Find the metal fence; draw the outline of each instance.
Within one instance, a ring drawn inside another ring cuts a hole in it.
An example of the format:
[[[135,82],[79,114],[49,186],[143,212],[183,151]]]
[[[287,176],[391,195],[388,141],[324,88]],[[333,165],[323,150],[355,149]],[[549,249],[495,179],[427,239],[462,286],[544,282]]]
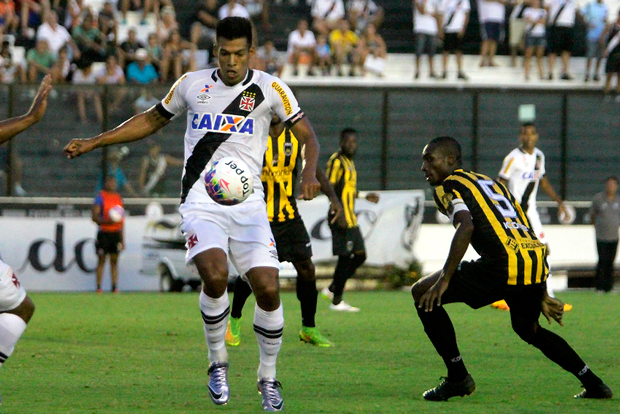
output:
[[[539,147],[546,153],[548,177],[563,197],[572,200],[588,200],[602,188],[602,182],[607,175],[620,173],[620,104],[605,100],[599,92],[578,89],[550,90],[494,88],[344,87],[316,86],[292,87],[300,103],[313,125],[321,144],[321,164],[325,163],[330,155],[338,149],[339,131],[345,127],[357,128],[361,144],[356,159],[359,188],[363,190],[429,189],[419,169],[421,165],[420,155],[424,145],[436,135],[450,135],[459,139],[463,147],[465,167],[495,177],[505,155],[518,145],[519,118],[518,109],[523,103],[536,106],[536,122],[540,135]],[[16,180],[16,167],[22,164],[21,182],[28,196],[92,196],[101,177],[103,149],[70,161],[63,156],[62,148],[72,137],[89,137],[116,126],[135,113],[135,102],[143,94],[160,100],[167,93],[168,87],[152,86],[147,89],[131,86],[56,86],[44,120],[0,149],[0,169],[9,173],[10,182]],[[0,115],[1,119],[26,113],[36,88],[30,85],[0,86]],[[161,144],[164,152],[182,158],[185,117],[181,116],[151,138]],[[147,153],[147,144],[145,140],[127,145],[129,152],[120,164],[132,185],[136,188],[142,159]],[[165,196],[178,196],[182,167],[172,167],[167,170]],[[77,104],[80,94],[85,98],[87,120],[79,119]],[[103,107],[103,119],[96,120],[94,95],[98,95]],[[12,194],[13,187],[6,187],[4,194]]]

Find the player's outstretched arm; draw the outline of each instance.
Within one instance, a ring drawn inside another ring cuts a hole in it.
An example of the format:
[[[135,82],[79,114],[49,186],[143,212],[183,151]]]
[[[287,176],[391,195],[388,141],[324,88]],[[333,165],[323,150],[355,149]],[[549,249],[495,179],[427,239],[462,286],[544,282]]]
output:
[[[305,117],[295,123],[291,129],[293,133],[298,140],[301,146],[305,146],[304,153],[304,159],[305,163],[301,175],[300,193],[302,194],[304,199],[308,200],[312,199],[318,195],[320,188],[320,184],[316,177],[316,172],[320,147],[316,136],[308,119]]]
[[[69,159],[74,158],[98,148],[115,144],[131,142],[142,139],[154,133],[169,123],[171,121],[164,117],[157,111],[156,106],[153,107],[142,113],[134,116],[117,127],[92,138],[80,139],[74,139],[64,147],[64,151]]]
[[[545,176],[540,179],[540,186],[547,195],[555,201],[557,202],[559,210],[560,210],[560,214],[565,216],[569,215],[569,213],[565,206],[563,201],[561,197],[557,195],[550,182]]]
[[[28,112],[24,115],[16,117],[0,122],[0,145],[40,121],[44,115],[47,107],[47,98],[52,88],[51,83],[51,75],[46,75],[43,79],[40,85],[37,93]]]

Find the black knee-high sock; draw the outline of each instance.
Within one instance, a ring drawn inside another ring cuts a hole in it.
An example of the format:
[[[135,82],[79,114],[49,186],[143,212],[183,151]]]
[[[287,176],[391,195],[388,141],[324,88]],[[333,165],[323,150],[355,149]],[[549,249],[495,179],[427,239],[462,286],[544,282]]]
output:
[[[452,381],[460,382],[465,379],[468,373],[461,356],[457,344],[456,337],[453,325],[447,313],[443,307],[434,307],[432,312],[426,312],[418,307],[416,302],[416,309],[427,335],[443,360],[448,370],[448,378]]]
[[[240,277],[238,277],[235,282],[234,287],[234,293],[231,312],[230,316],[236,318],[241,318],[243,308],[248,298],[251,294],[252,290],[249,284],[244,280]]]
[[[349,266],[349,278],[353,276],[358,268],[366,261],[366,255],[364,254],[354,254],[351,258]]]
[[[350,271],[351,263],[351,257],[347,255],[341,255],[338,259],[334,274],[333,282],[329,289],[334,293],[333,304],[337,304],[341,302],[343,293],[345,286],[346,282],[351,275]]]
[[[315,316],[317,308],[317,298],[318,292],[316,286],[316,280],[306,280],[299,277],[297,279],[296,289],[297,297],[300,302],[301,307],[302,325],[305,327],[315,327]]]
[[[602,380],[594,374],[580,357],[564,339],[556,334],[539,326],[531,342],[531,344],[543,352],[544,355],[564,369],[577,377],[586,388],[601,384]]]

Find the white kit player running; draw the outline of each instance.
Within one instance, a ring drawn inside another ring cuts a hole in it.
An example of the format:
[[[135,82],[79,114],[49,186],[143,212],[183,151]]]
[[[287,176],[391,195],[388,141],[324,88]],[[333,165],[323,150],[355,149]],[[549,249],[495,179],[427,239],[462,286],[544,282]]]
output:
[[[0,369],[12,354],[17,342],[25,330],[35,310],[34,302],[27,295],[25,290],[9,266],[0,259]],[[0,122],[0,144],[4,143],[41,120],[45,113],[47,106],[47,98],[51,89],[51,75],[46,75],[40,85],[39,89],[27,114]],[[0,394],[0,405],[3,399]]]
[[[276,360],[281,347],[284,322],[278,287],[278,259],[269,223],[261,185],[262,160],[266,149],[270,122],[274,113],[286,122],[305,149],[305,165],[302,171],[300,190],[306,200],[318,195],[319,182],[315,179],[319,145],[310,123],[303,113],[290,89],[279,79],[260,71],[248,69],[248,62],[254,52],[251,22],[245,18],[230,17],[219,21],[216,30],[216,47],[219,69],[208,69],[186,74],[178,80],[159,104],[141,114],[135,116],[117,128],[90,139],[74,139],[64,148],[70,159],[99,147],[142,139],[168,124],[172,118],[187,110],[187,127],[185,135],[185,162],[181,198],[182,229],[187,241],[187,263],[196,266],[203,281],[200,304],[210,362],[208,391],[215,404],[222,405],[229,401],[228,356],[225,346],[225,335],[229,314],[227,253],[239,273],[248,278],[256,297],[254,328],[259,344],[260,360],[258,371],[258,388],[262,396],[262,407],[268,411],[280,411],[284,406],[279,390],[280,384],[276,379]],[[238,158],[248,165],[253,176],[254,192],[247,200],[237,206],[222,206],[211,200],[206,191],[204,176],[214,162],[226,156]]]
[[[512,151],[505,157],[497,180],[508,186],[509,191],[513,194],[526,214],[536,235],[541,242],[548,244],[537,209],[536,198],[539,185],[548,196],[558,203],[560,215],[568,215],[567,211],[563,201],[557,194],[546,177],[545,160],[544,153],[536,147],[539,137],[535,123],[523,123],[519,134],[520,146]],[[509,309],[505,301],[499,301],[492,304],[494,308]],[[555,297],[548,281],[547,288],[549,296]],[[573,307],[566,303],[563,310],[568,311]],[[552,277],[550,272],[547,281]],[[549,254],[549,248],[547,244],[547,254]]]

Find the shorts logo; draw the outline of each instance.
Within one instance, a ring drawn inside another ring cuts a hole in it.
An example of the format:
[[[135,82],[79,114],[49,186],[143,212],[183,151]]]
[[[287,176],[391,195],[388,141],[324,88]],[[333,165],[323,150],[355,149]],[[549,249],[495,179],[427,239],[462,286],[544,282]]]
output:
[[[352,251],[354,246],[353,241],[347,241],[346,245],[346,249],[349,253],[350,252]]]
[[[197,235],[194,233],[193,233],[188,237],[187,241],[188,249],[192,249],[195,245],[197,245],[199,241]]]
[[[277,82],[273,82],[272,85],[273,89],[280,95],[282,102],[284,106],[285,114],[289,117],[293,112],[291,104],[289,99],[286,93],[283,89]]]
[[[293,144],[289,142],[288,142],[284,144],[284,151],[285,155],[289,156],[292,154],[293,150]]]
[[[249,91],[244,91],[242,95],[241,101],[239,107],[241,110],[249,112],[254,111],[256,93],[248,92]]]
[[[20,283],[15,275],[16,274],[12,274],[12,278],[11,279],[14,285],[18,288],[20,288]]]
[[[253,135],[254,131],[254,119],[235,115],[204,113],[205,114],[195,113],[192,120],[191,128],[195,130],[204,130],[217,133],[233,133],[249,135]]]

